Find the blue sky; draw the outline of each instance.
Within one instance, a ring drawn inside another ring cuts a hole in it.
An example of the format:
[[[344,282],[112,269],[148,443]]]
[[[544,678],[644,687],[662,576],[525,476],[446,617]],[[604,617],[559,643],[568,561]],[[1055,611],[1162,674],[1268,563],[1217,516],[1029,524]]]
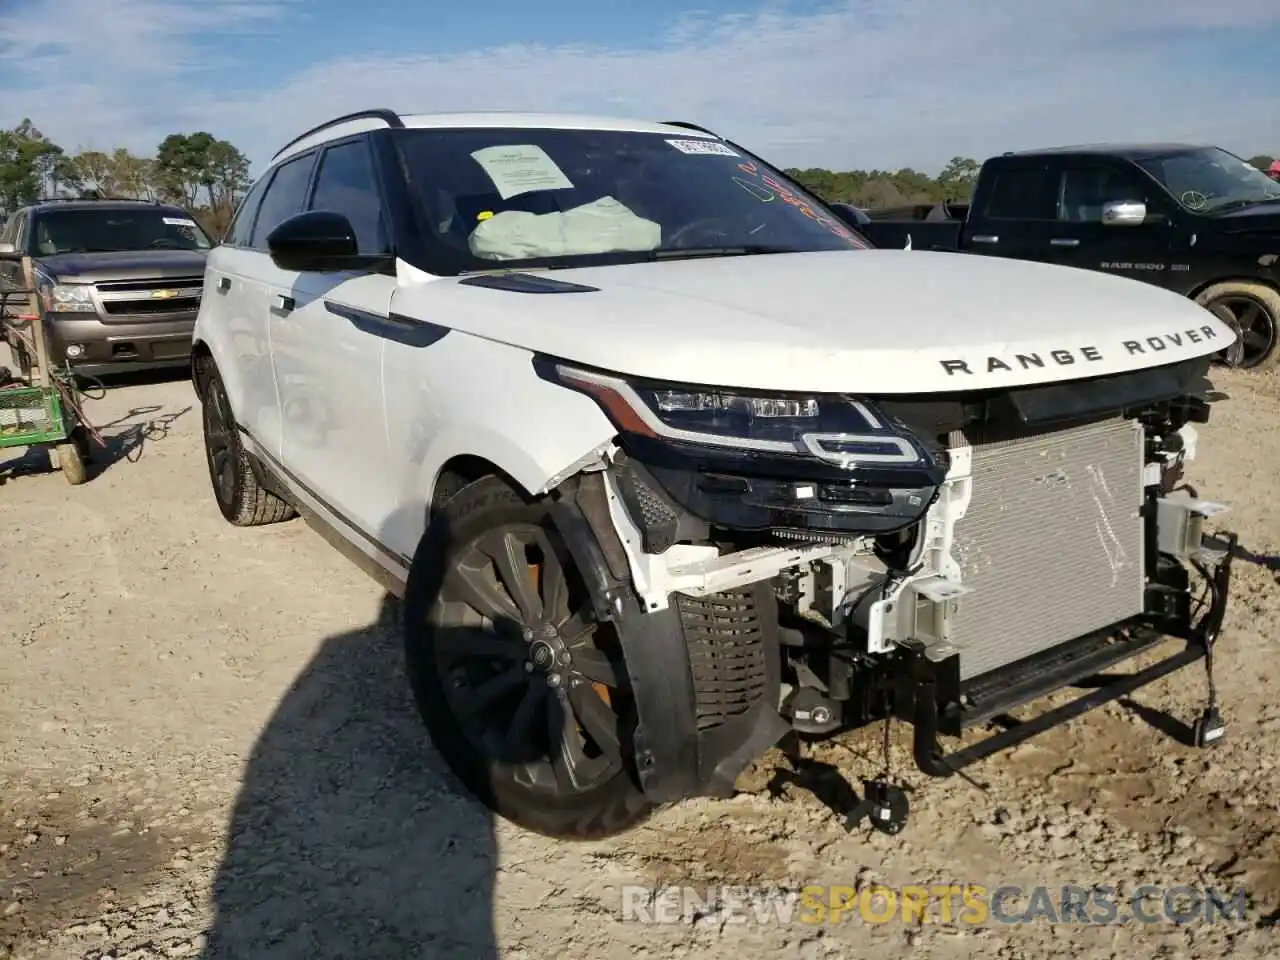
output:
[[[700,121],[786,165],[938,169],[956,153],[981,158],[1009,149],[1115,139],[1183,139],[1215,142],[1235,152],[1280,154],[1280,4],[1277,0],[835,0],[824,2],[725,0],[592,0],[451,2],[409,0],[0,0],[0,125],[28,116],[68,150],[122,146],[147,154],[167,132],[204,129],[237,143],[258,166],[281,144],[309,125],[351,109],[381,105],[405,111],[472,109],[575,110]]]

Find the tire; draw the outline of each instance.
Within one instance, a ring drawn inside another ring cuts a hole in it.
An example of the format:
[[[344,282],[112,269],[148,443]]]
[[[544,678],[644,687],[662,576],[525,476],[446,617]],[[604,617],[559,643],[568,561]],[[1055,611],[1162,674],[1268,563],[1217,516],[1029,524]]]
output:
[[[562,840],[592,840],[624,833],[646,820],[654,808],[640,790],[631,759],[635,723],[625,668],[612,627],[595,623],[583,584],[543,502],[527,502],[504,482],[491,476],[473,482],[451,497],[436,514],[414,558],[406,588],[404,634],[407,670],[417,705],[435,746],[466,789],[495,814],[529,831]],[[508,586],[517,570],[527,577],[523,595]]]
[[[1196,302],[1235,328],[1244,341],[1244,356],[1239,365],[1242,369],[1263,370],[1275,367],[1280,356],[1277,333],[1280,328],[1280,291],[1262,283],[1243,281],[1231,281],[1212,285],[1196,297]]]
[[[292,506],[260,485],[248,456],[243,447],[225,389],[218,372],[214,369],[208,373],[203,392],[202,419],[206,458],[215,500],[224,518],[235,526],[256,526],[285,521],[297,515]]]
[[[86,464],[77,445],[73,442],[64,442],[56,445],[55,449],[57,454],[58,466],[69,484],[78,485],[85,483],[87,479]]]

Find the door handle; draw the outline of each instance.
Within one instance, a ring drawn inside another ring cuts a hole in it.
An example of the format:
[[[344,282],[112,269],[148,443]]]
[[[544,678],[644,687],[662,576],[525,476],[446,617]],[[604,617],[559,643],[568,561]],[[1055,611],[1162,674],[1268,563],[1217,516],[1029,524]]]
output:
[[[999,239],[998,235],[973,235],[971,238],[972,242],[988,244],[994,244],[998,243]]]
[[[275,309],[281,312],[286,313],[293,311],[296,305],[295,298],[282,294],[277,294],[275,298]]]
[[[220,293],[226,293],[231,288],[231,281],[229,277],[224,276],[219,278],[217,285],[217,291]]]
[[[1055,247],[1066,247],[1071,248],[1078,247],[1080,243],[1079,239],[1073,238],[1054,238],[1050,240],[1051,245]]]

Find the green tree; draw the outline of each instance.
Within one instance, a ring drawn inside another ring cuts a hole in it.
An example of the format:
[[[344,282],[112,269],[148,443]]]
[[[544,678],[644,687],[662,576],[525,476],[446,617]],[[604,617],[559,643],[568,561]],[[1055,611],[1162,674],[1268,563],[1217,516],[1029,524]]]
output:
[[[1269,169],[1275,159],[1265,155],[1258,155],[1249,159],[1249,163],[1256,168],[1260,170],[1265,170]]]
[[[9,130],[0,130],[0,208],[10,209],[23,203],[29,203],[43,195],[47,187],[56,189],[63,177],[73,175],[70,167],[64,161],[62,148],[50,140],[28,119],[23,119],[17,126]]]
[[[980,167],[978,162],[970,158],[955,156],[947,165],[938,176],[938,183],[947,190],[951,198],[967,200],[971,197]]]

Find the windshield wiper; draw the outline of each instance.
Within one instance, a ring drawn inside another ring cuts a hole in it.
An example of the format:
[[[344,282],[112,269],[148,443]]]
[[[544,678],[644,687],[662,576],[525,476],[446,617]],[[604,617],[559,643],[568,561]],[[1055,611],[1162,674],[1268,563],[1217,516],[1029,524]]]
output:
[[[1233,200],[1214,208],[1211,212],[1217,214],[1250,207],[1280,202],[1280,195],[1259,200]]]
[[[764,245],[740,245],[736,246],[658,249],[650,252],[649,259],[656,260],[709,257],[721,257],[801,252],[792,248]]]

